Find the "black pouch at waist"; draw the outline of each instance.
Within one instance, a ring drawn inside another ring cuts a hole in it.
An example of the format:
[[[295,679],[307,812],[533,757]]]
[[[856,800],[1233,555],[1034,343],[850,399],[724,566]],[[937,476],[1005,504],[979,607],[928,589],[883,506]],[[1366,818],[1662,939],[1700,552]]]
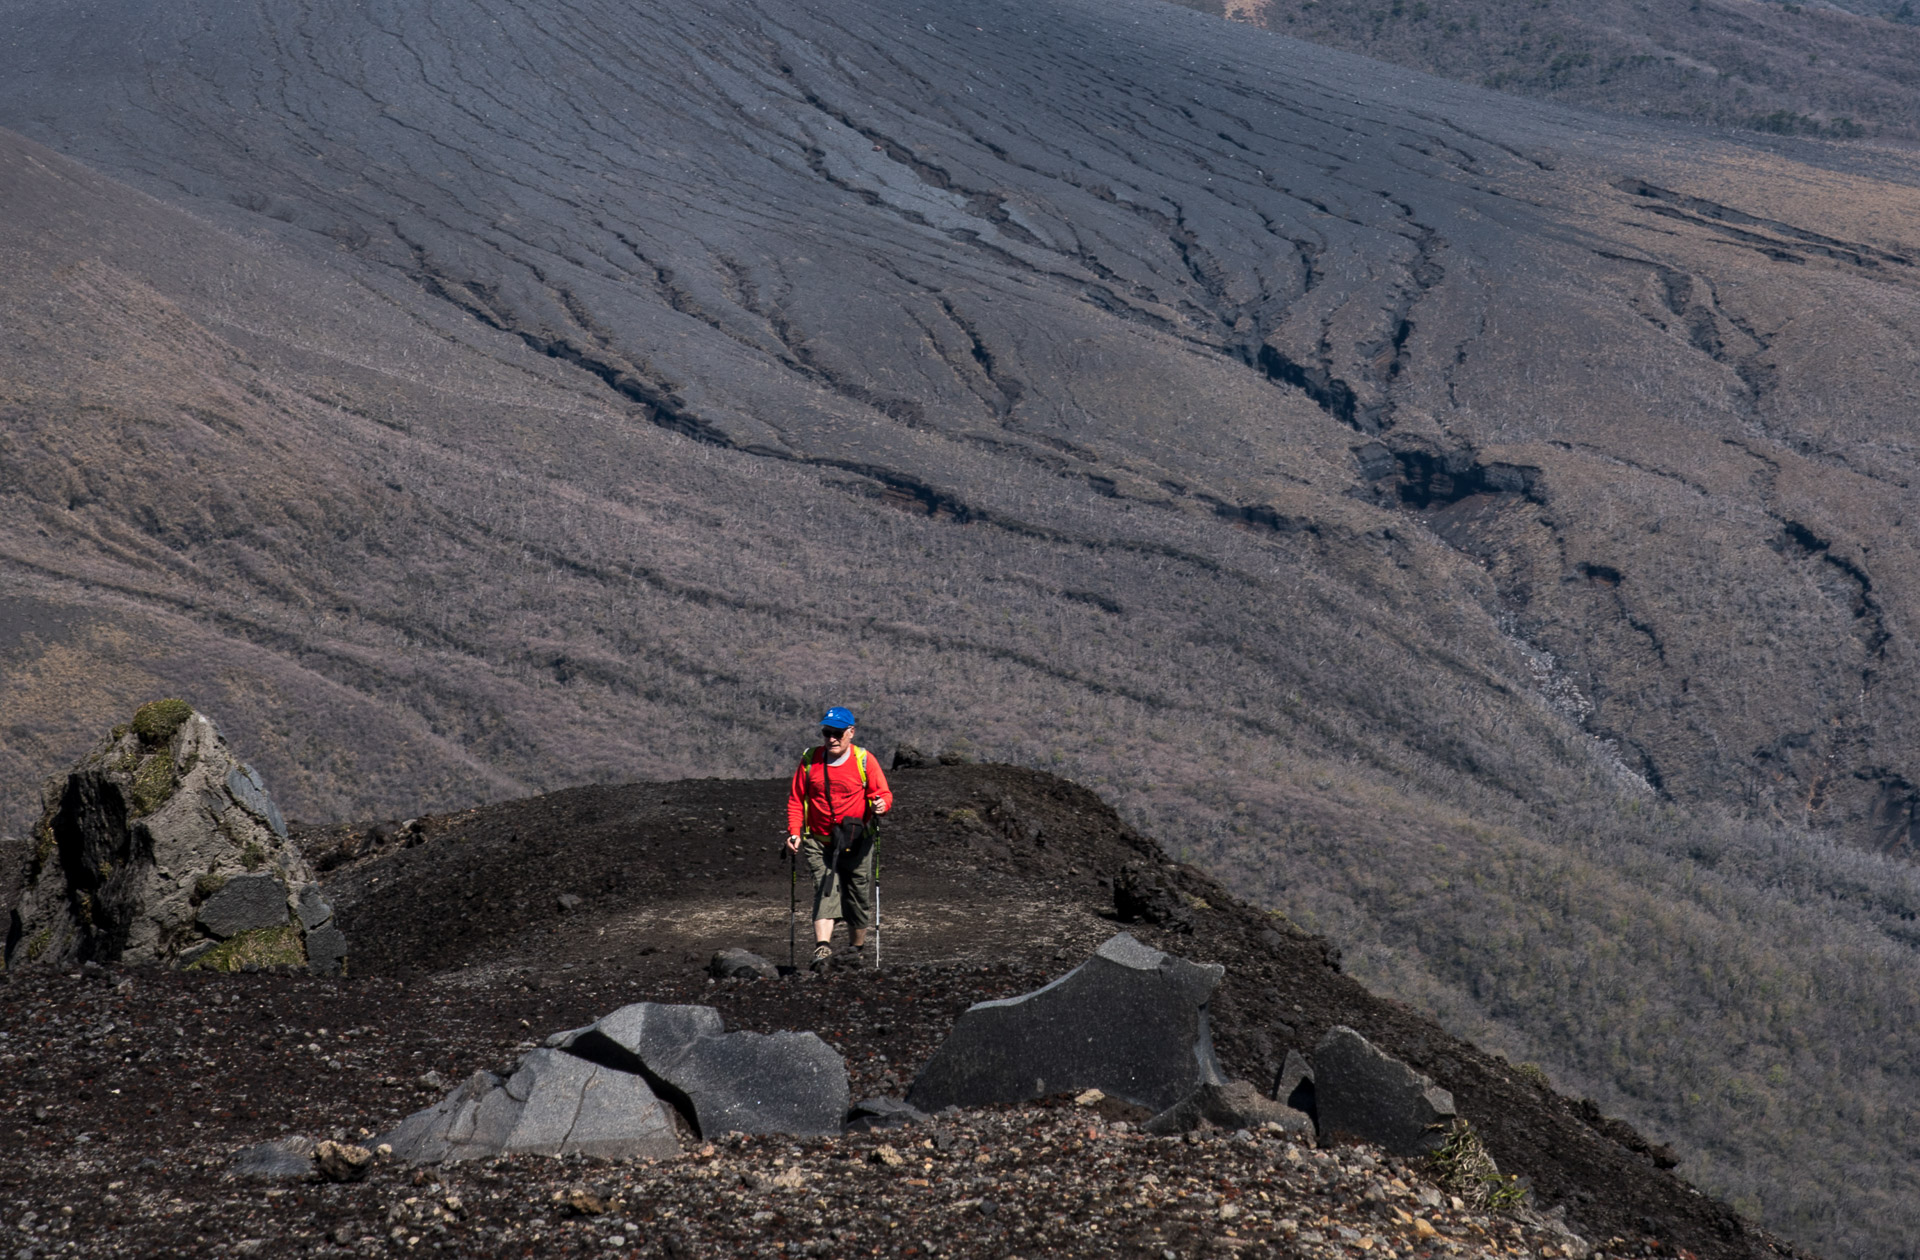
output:
[[[828,836],[824,852],[828,869],[850,872],[858,866],[871,846],[871,833],[863,818],[849,818],[835,825]]]

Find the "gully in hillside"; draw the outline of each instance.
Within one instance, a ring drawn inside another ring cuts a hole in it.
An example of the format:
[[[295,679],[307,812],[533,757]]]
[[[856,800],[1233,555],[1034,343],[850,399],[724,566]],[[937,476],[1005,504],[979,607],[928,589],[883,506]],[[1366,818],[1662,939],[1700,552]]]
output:
[[[824,969],[832,955],[831,939],[836,920],[845,919],[849,926],[850,945],[861,950],[875,921],[878,819],[892,807],[893,798],[883,770],[869,751],[854,744],[856,719],[848,709],[835,706],[821,720],[821,746],[804,751],[792,778],[789,795],[786,845],[790,853],[803,855],[814,882],[814,969]]]

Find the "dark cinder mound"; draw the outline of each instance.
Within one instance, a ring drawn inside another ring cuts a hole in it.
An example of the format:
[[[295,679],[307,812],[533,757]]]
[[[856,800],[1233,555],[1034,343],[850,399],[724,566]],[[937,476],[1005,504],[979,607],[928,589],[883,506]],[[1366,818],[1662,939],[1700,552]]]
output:
[[[854,1097],[901,1093],[916,1074],[938,1075],[949,1033],[965,1044],[968,1008],[985,999],[1013,1011],[1072,987],[1074,968],[1115,936],[1114,883],[1151,856],[1151,843],[1084,788],[1044,774],[1003,766],[956,765],[895,772],[898,807],[882,834],[887,969],[811,978],[709,981],[707,963],[719,946],[743,941],[769,956],[785,950],[787,869],[776,840],[786,782],[698,781],[582,789],[425,820],[421,842],[394,841],[335,868],[328,887],[369,971],[388,975],[525,976],[510,989],[530,1002],[586,984],[564,965],[579,959],[597,983],[685,985],[683,999],[630,988],[628,1001],[712,1003],[735,1029],[815,1029],[846,1058]],[[1269,1083],[1341,1025],[1446,1089],[1504,1170],[1528,1177],[1543,1207],[1562,1206],[1587,1238],[1656,1236],[1713,1260],[1769,1256],[1779,1244],[1679,1178],[1647,1139],[1585,1100],[1571,1100],[1339,973],[1329,942],[1245,904],[1194,867],[1155,861],[1161,887],[1190,913],[1178,923],[1127,925],[1141,963],[1158,954],[1185,982],[1190,1053],[1200,998],[1219,1077]],[[613,1021],[618,1039],[579,1027],[553,1040],[626,1071],[720,1027],[720,1020],[683,1005],[631,1005]],[[308,834],[317,855],[357,845],[355,828]],[[587,891],[578,907],[563,913],[555,898],[570,887]],[[567,1013],[598,1019],[609,1003],[599,996]],[[589,874],[619,869],[617,886],[593,885]],[[526,1035],[502,1009],[507,1044]],[[533,1027],[552,1028],[563,1016],[550,1013]]]

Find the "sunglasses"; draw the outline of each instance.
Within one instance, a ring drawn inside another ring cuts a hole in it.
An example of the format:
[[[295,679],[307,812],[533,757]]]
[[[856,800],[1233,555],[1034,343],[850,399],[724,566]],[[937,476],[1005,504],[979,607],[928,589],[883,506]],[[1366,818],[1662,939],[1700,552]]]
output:
[[[848,728],[839,728],[823,727],[821,730],[822,737],[827,740],[837,740],[845,735]]]

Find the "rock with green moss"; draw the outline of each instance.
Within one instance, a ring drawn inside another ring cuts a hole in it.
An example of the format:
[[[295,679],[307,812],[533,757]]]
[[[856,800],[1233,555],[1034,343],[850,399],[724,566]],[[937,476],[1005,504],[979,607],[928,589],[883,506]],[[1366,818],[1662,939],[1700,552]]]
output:
[[[182,700],[160,700],[143,706],[71,770],[49,780],[5,946],[7,967],[34,964],[70,966],[83,961],[168,962],[228,971],[248,963],[309,965],[335,972],[344,965],[344,939],[328,913],[316,919],[312,871],[288,838],[284,822],[261,776],[232,752],[211,721]],[[319,960],[310,962],[307,936],[325,929]]]

